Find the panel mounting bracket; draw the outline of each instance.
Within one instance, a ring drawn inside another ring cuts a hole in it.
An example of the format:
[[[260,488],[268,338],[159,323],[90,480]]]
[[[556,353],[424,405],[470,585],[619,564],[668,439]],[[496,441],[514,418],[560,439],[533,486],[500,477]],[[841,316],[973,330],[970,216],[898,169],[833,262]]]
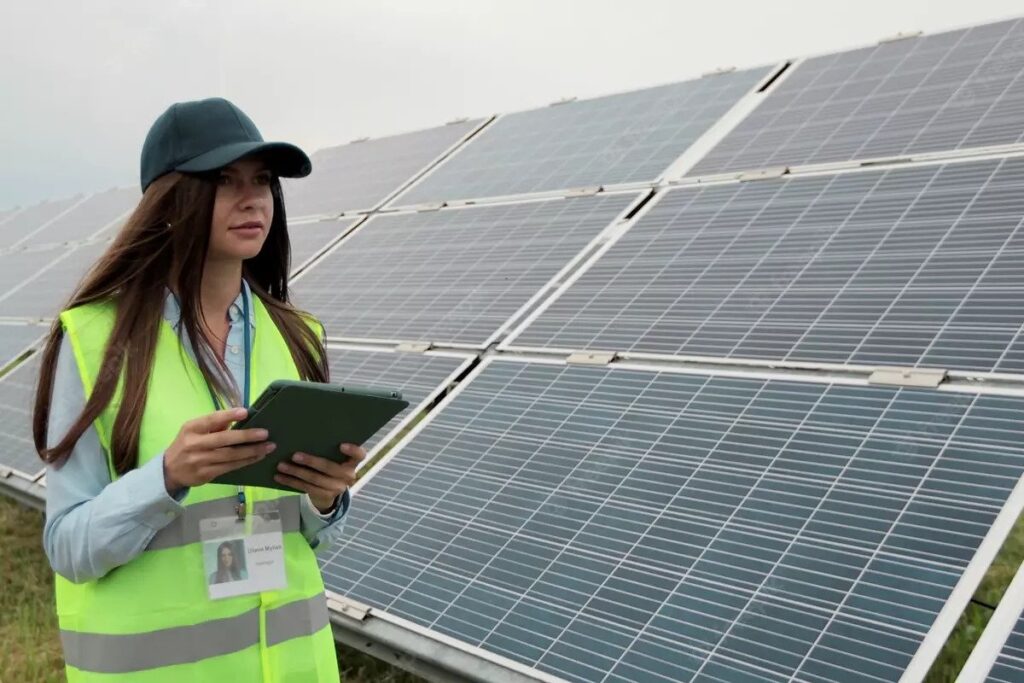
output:
[[[589,186],[573,188],[566,191],[565,196],[569,197],[592,196],[602,191],[602,186]]]
[[[780,166],[776,167],[770,167],[741,173],[738,179],[742,182],[775,179],[783,176],[789,173],[789,168],[785,166]]]
[[[895,34],[881,38],[878,42],[880,44],[888,43],[918,37],[922,35],[922,31],[918,30],[919,31],[905,32],[899,32]]]
[[[702,73],[701,76],[702,78],[709,77],[731,73],[736,71],[736,66],[730,66],[728,67],[722,67],[718,68]]]
[[[5,479],[10,478],[13,474],[13,470],[5,466],[0,466],[0,479]]]
[[[581,351],[570,354],[566,362],[571,365],[581,365],[606,366],[616,359],[618,352],[596,352]]]
[[[903,368],[894,367],[876,369],[869,378],[869,383],[879,385],[936,388],[946,379],[947,371],[943,369]]]
[[[361,622],[365,620],[369,614],[372,608],[369,606],[342,596],[328,596],[327,599],[328,608],[351,619]]]
[[[358,138],[351,140],[349,144],[355,144],[369,141],[370,137],[360,137],[362,138]]]
[[[463,123],[468,122],[468,117],[458,117],[451,120],[447,121],[445,125],[455,125]]]
[[[420,353],[424,353],[434,348],[433,342],[402,342],[396,348],[396,350],[401,352]]]
[[[549,106],[556,106],[565,104],[573,102],[577,100],[577,96],[568,96],[570,97],[565,97],[550,103]]]
[[[418,212],[426,212],[437,211],[446,206],[446,202],[442,201],[440,202],[432,202],[415,205],[414,209]]]

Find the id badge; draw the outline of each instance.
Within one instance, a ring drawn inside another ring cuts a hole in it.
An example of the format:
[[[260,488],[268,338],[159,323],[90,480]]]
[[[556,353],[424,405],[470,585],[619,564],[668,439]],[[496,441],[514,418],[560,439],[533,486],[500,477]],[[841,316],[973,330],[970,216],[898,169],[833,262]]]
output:
[[[213,600],[281,589],[287,587],[282,526],[278,511],[268,510],[258,514],[247,515],[243,521],[234,516],[210,518],[200,520],[200,534],[204,567],[209,597]]]

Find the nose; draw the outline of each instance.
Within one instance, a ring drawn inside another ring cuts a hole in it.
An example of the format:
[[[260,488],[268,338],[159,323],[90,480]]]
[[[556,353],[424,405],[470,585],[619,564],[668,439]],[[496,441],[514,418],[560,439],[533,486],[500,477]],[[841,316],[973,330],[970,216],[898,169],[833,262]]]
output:
[[[239,198],[238,207],[243,210],[248,209],[264,209],[268,203],[272,201],[270,189],[267,185],[258,185],[254,183],[245,183]]]

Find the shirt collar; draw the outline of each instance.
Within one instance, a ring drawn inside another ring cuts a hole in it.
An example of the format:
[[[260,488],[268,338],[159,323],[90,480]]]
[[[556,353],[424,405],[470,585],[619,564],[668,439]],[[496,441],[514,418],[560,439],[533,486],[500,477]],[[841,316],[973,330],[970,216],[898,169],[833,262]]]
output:
[[[253,312],[251,290],[247,282],[243,278],[242,285],[242,290],[228,309],[228,318],[231,323],[236,323],[243,318],[242,298],[243,293],[249,297],[250,307],[250,328],[255,329],[255,316]],[[181,316],[181,309],[176,296],[168,288],[164,304],[163,316],[176,330],[180,324]]]

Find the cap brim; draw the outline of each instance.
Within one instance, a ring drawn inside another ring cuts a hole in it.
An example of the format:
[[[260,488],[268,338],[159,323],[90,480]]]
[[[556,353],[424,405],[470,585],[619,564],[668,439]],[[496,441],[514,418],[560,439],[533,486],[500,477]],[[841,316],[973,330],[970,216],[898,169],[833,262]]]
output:
[[[257,155],[265,161],[269,169],[280,177],[305,177],[312,171],[311,161],[303,151],[292,144],[281,142],[251,142],[247,141],[228,144],[209,151],[176,166],[177,171],[201,173],[218,169],[228,165],[246,156]]]

